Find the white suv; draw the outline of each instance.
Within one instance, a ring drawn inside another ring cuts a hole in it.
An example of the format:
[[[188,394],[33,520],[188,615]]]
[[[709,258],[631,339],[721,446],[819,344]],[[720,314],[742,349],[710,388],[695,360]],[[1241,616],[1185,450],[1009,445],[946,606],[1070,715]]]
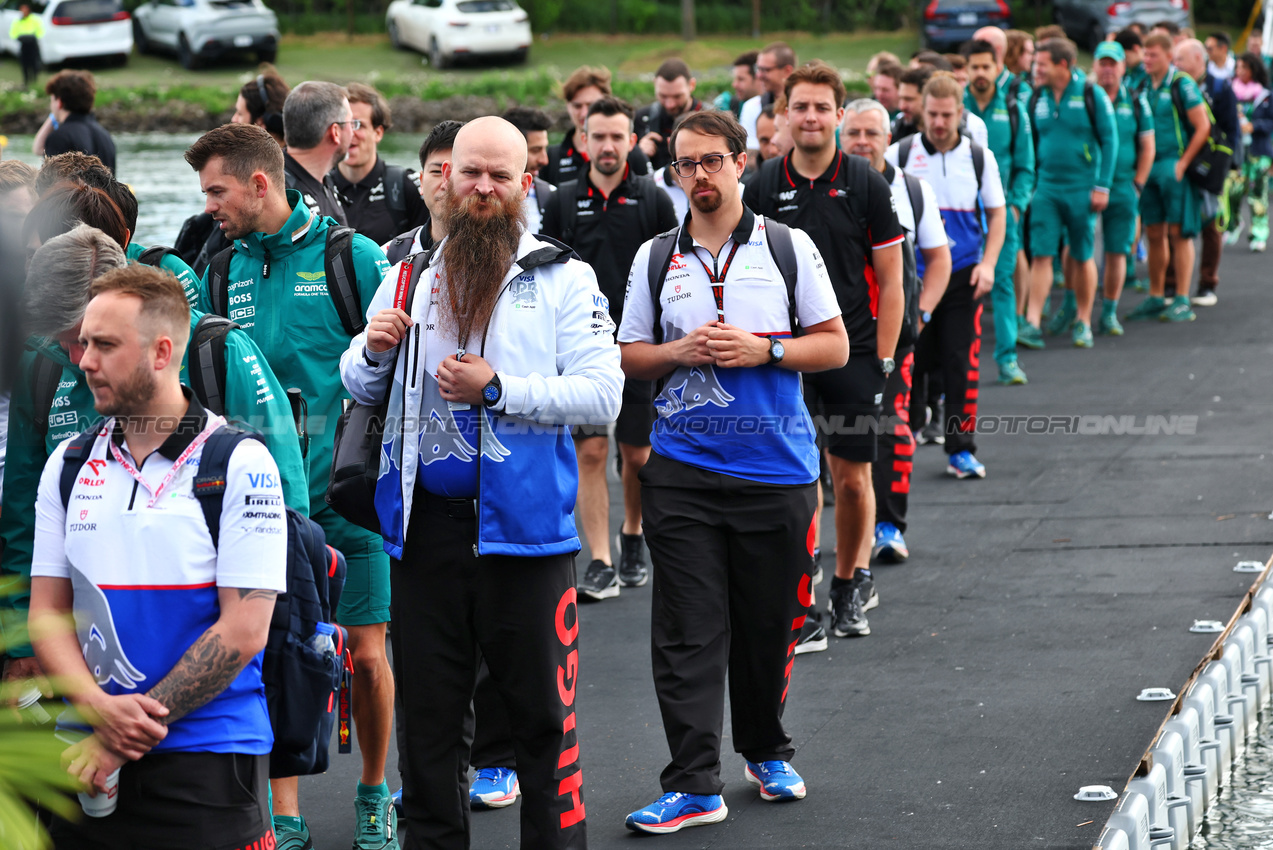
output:
[[[194,69],[206,61],[233,53],[255,53],[259,62],[275,62],[280,35],[276,15],[259,0],[149,0],[136,8],[134,15],[134,34],[139,53],[160,50],[176,54],[184,68]]]
[[[399,49],[410,48],[427,53],[431,65],[437,70],[447,67],[459,58],[482,55],[509,55],[517,62],[524,62],[528,55],[532,38],[528,15],[514,0],[393,0],[386,12],[388,34],[394,47]]]
[[[17,41],[9,38],[10,27],[20,16],[19,5],[31,5],[32,13],[40,17],[46,34],[39,41],[41,62],[46,65],[60,64],[69,60],[98,57],[111,57],[123,64],[133,49],[133,36],[129,13],[124,10],[119,0],[54,0],[45,4],[35,0],[4,0],[0,10],[0,51],[20,55]]]

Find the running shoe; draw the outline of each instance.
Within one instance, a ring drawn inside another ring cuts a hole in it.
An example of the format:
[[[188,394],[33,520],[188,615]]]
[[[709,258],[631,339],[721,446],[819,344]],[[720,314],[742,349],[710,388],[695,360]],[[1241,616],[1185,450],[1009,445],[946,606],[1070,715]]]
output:
[[[1101,315],[1098,321],[1096,332],[1099,334],[1113,336],[1122,336],[1124,333],[1124,329],[1117,317],[1116,312],[1116,303],[1107,301],[1102,309]]]
[[[829,593],[829,608],[831,612],[831,633],[840,638],[868,636],[870,632],[869,622],[865,616],[862,596],[857,582],[853,581],[831,589]],[[878,595],[876,601],[878,605]]]
[[[520,794],[520,788],[516,771],[508,768],[496,767],[478,769],[469,790],[470,806],[474,810],[503,808],[512,804]]]
[[[1014,359],[999,365],[998,383],[1002,385],[1025,385],[1028,381],[1026,374],[1020,367],[1017,361]]]
[[[1047,334],[1054,336],[1061,335],[1069,331],[1076,318],[1076,308],[1067,302],[1058,309],[1056,313],[1048,323],[1047,328]]]
[[[960,451],[949,456],[946,473],[961,480],[973,477],[985,479],[986,475],[986,468],[975,457],[970,451]]]
[[[649,574],[645,562],[643,550],[644,539],[642,534],[629,535],[621,533],[617,536],[616,547],[620,553],[620,563],[618,572],[620,584],[625,587],[642,587],[648,582]]]
[[[945,437],[940,426],[935,422],[930,422],[914,433],[915,438],[917,445],[933,444],[942,445],[945,443]]]
[[[1164,298],[1151,295],[1142,300],[1139,305],[1124,317],[1125,321],[1144,321],[1157,319],[1168,308]]]
[[[852,581],[858,589],[860,598],[862,602],[863,611],[868,611],[879,606],[879,597],[876,591],[872,572],[868,569],[856,569]]]
[[[1176,323],[1193,321],[1197,318],[1190,305],[1190,298],[1186,295],[1177,295],[1172,302],[1159,316],[1159,321]]]
[[[618,596],[620,592],[620,582],[617,572],[614,567],[597,559],[590,562],[586,570],[583,578],[578,585],[578,590],[584,600],[600,601]]]
[[[1148,281],[1138,277],[1133,277],[1126,282],[1125,289],[1140,293],[1147,293],[1149,289]]]
[[[1208,307],[1213,306],[1218,302],[1218,297],[1214,289],[1200,289],[1199,294],[1191,299],[1192,306]]]
[[[825,651],[828,646],[827,634],[820,622],[810,613],[806,618],[794,650],[794,655],[806,654],[816,652]]]
[[[1072,328],[1071,338],[1073,347],[1090,349],[1094,345],[1092,332],[1089,324],[1081,321],[1075,321]]]
[[[400,817],[402,816],[403,808],[402,799],[403,789],[399,788],[391,794],[391,798],[396,814]]]
[[[1266,249],[1266,240],[1256,240],[1254,239],[1250,242],[1249,247],[1250,251],[1256,253],[1263,253]]]
[[[821,549],[815,548],[812,558],[813,562],[814,570],[811,580],[811,587],[816,587],[821,584],[824,578],[824,574],[821,559]]]
[[[299,820],[301,824],[301,829],[294,829],[290,824],[286,825],[282,823],[275,817],[273,824],[276,850],[312,850],[313,845],[310,833],[303,818],[296,819],[288,818],[289,822],[293,820]]]
[[[1042,350],[1046,345],[1042,331],[1039,326],[1034,325],[1023,319],[1021,327],[1018,332],[1017,343],[1020,346],[1035,350]]]
[[[1240,240],[1241,235],[1245,226],[1244,222],[1239,218],[1235,225],[1223,235],[1223,245],[1227,247],[1231,247],[1237,244]]]
[[[872,551],[872,557],[884,563],[895,564],[901,563],[907,560],[910,555],[901,531],[894,524],[886,522],[876,523],[875,532],[875,541]]]
[[[803,780],[787,761],[773,760],[759,763],[745,762],[744,777],[748,782],[759,787],[761,798],[766,801],[786,801],[803,799],[806,795],[806,787]]]
[[[683,828],[719,823],[728,816],[728,809],[721,795],[700,795],[672,792],[663,794],[660,798],[649,805],[631,814],[626,818],[625,825],[630,830],[655,834],[674,833]]]
[[[397,816],[390,796],[356,796],[354,801],[356,810],[357,824],[352,850],[399,850],[400,846],[396,836]]]

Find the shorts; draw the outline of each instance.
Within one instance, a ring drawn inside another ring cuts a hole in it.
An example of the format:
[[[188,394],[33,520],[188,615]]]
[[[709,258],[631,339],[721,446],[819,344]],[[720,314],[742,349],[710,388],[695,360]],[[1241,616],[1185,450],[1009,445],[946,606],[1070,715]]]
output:
[[[1125,255],[1131,251],[1134,241],[1139,202],[1134,189],[1130,184],[1116,186],[1111,190],[1108,207],[1101,214],[1104,254]]]
[[[311,514],[311,518],[323,528],[327,538],[327,543],[344,554],[347,565],[347,574],[336,617],[338,623],[345,626],[357,626],[390,622],[390,572],[389,559],[380,536],[345,520],[326,505]]]
[[[627,378],[624,384],[621,409],[615,424],[614,435],[616,442],[629,446],[646,447],[651,446],[650,437],[656,414],[653,402],[653,382]],[[575,425],[571,432],[573,439],[578,440],[594,437],[606,437],[609,433],[609,425]]]
[[[1096,214],[1091,208],[1091,191],[1074,189],[1068,193],[1059,186],[1035,193],[1031,204],[1030,239],[1034,256],[1057,256],[1052,247],[1059,245],[1063,236],[1068,238],[1069,254],[1078,262],[1085,262],[1092,258],[1094,250]]]
[[[117,810],[105,818],[84,818],[74,824],[55,818],[50,828],[56,850],[133,850],[137,848],[189,848],[193,850],[241,850],[245,848],[274,846],[268,796],[268,755],[229,754],[201,752],[150,753],[138,761],[125,763],[121,770]]]
[[[875,353],[871,352],[851,357],[847,365],[839,369],[805,375],[806,386],[811,388],[818,400],[820,412],[814,419],[815,427],[825,447],[833,456],[852,462],[873,463],[877,455],[877,442],[886,379]]]
[[[1174,171],[1178,158],[1157,160],[1153,166],[1140,200],[1139,210],[1145,227],[1164,223],[1179,225],[1181,236],[1187,238],[1197,235],[1201,229],[1200,202],[1197,190],[1189,180],[1176,181]]]

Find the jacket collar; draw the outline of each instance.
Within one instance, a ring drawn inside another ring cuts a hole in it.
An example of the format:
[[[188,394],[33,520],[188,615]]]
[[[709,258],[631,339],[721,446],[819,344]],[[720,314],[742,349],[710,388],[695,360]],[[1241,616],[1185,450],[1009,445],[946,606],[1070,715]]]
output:
[[[749,208],[744,205],[742,215],[737,225],[731,235],[732,240],[736,243],[743,244],[750,241],[755,224],[755,215]],[[694,240],[687,229],[692,217],[692,212],[688,210],[680,230],[678,241],[678,251],[683,254],[692,252],[694,244]]]
[[[316,239],[323,219],[304,205],[300,191],[287,189],[287,200],[292,209],[292,213],[279,231],[273,234],[265,234],[260,232],[250,233],[238,243],[254,258],[261,258],[266,251],[275,259],[292,253]]]

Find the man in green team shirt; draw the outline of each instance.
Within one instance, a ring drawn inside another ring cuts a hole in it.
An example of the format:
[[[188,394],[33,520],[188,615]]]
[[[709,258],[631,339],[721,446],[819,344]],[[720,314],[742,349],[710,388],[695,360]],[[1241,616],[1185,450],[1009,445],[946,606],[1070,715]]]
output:
[[[1115,313],[1125,279],[1128,257],[1135,239],[1140,189],[1147,181],[1155,156],[1154,125],[1143,93],[1130,89],[1124,76],[1125,56],[1124,48],[1114,40],[1100,43],[1095,52],[1094,76],[1113,104],[1119,144],[1108,205],[1101,218],[1105,256],[1104,295],[1097,333],[1122,336],[1123,330]]]
[[[1068,238],[1069,252],[1076,269],[1073,292],[1067,290],[1057,326],[1070,329],[1074,347],[1092,347],[1091,317],[1097,278],[1094,249],[1096,215],[1106,210],[1119,143],[1109,97],[1075,68],[1077,49],[1068,39],[1051,38],[1039,44],[1036,55],[1036,77],[1042,84],[1031,97],[1031,119],[1036,141],[1037,187],[1032,204],[1029,242],[1034,252],[1028,322],[1037,331],[1052,279],[1053,258],[1063,232]]]
[[[1127,316],[1128,320],[1192,321],[1195,317],[1188,294],[1195,261],[1195,250],[1192,240],[1201,230],[1199,191],[1186,176],[1186,169],[1207,142],[1211,127],[1205,104],[1196,83],[1172,64],[1173,44],[1170,36],[1156,31],[1144,39],[1143,63],[1148,74],[1145,95],[1154,122],[1155,160],[1140,199],[1140,209],[1149,250],[1150,295]],[[1169,306],[1164,297],[1168,261],[1174,261],[1179,293]],[[1186,114],[1179,115],[1173,99],[1173,90],[1184,105]]]

